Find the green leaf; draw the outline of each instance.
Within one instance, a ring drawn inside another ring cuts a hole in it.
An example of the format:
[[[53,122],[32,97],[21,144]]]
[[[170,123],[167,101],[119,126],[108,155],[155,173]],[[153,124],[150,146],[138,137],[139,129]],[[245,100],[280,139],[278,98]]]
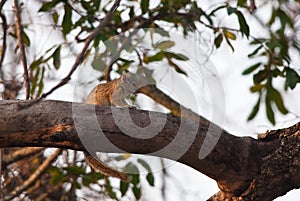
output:
[[[236,15],[237,15],[240,27],[240,31],[247,36],[248,39],[250,33],[250,29],[247,23],[245,17],[244,19],[244,15],[239,11],[236,11]]]
[[[155,180],[153,174],[150,172],[149,172],[146,177],[146,179],[148,182],[150,186],[154,186],[154,182]]]
[[[274,88],[270,89],[269,88],[270,97],[275,103],[277,107],[282,114],[287,114],[288,112],[288,111],[285,106],[283,102],[282,96],[281,95],[278,90],[277,90]]]
[[[250,58],[256,55],[258,52],[263,46],[264,45],[261,45],[257,47],[252,53],[248,54],[249,59]]]
[[[99,10],[100,5],[101,1],[102,0],[92,0],[93,4],[93,5],[95,8],[95,10]]]
[[[278,9],[277,14],[277,15],[279,18],[282,25],[282,28],[280,29],[284,29],[287,23],[292,29],[294,26],[294,24],[292,20],[287,14],[287,13],[280,9]]]
[[[163,60],[164,56],[164,53],[162,52],[158,52],[158,53],[152,56],[148,57],[144,55],[144,59],[143,59],[146,64],[150,62],[159,61]]]
[[[225,29],[224,28],[223,32],[226,38],[233,40],[236,40],[236,35],[233,33]]]
[[[281,75],[282,74],[280,70],[277,68],[271,71],[272,73],[273,78],[274,77],[277,77]]]
[[[131,19],[135,14],[134,7],[132,7],[134,6],[130,7],[129,16]]]
[[[89,186],[91,184],[96,184],[100,179],[104,179],[104,175],[98,172],[92,171],[92,172],[88,174],[84,173],[86,174],[82,174],[82,184],[85,186]]]
[[[30,46],[31,42],[29,37],[28,36],[24,31],[25,30],[22,30],[21,35],[22,42],[27,46]]]
[[[114,192],[109,179],[107,178],[106,177],[105,182],[106,191],[110,197],[116,200],[118,200],[116,192]]]
[[[53,1],[43,3],[41,7],[38,11],[39,12],[46,12],[53,8],[54,8],[57,3],[57,1],[51,0]]]
[[[129,174],[131,177],[131,183],[135,185],[139,184],[140,182],[140,175],[138,174]]]
[[[275,125],[275,121],[274,112],[271,106],[271,101],[269,97],[268,99],[268,94],[265,102],[266,106],[266,112],[268,120],[274,125]]]
[[[138,186],[134,185],[132,188],[133,193],[136,199],[139,200],[141,196],[141,190]]]
[[[253,76],[253,80],[255,84],[259,84],[260,83],[268,77],[268,71],[264,70],[261,70]]]
[[[218,48],[219,48],[223,40],[223,34],[221,33],[220,32],[216,38],[215,37],[214,43],[217,49]]]
[[[35,72],[34,77],[32,82],[32,86],[30,92],[31,95],[33,95],[37,86],[37,84],[40,72],[40,68],[37,68],[36,70],[36,74]],[[33,72],[33,71],[34,70],[30,71]]]
[[[259,110],[260,106],[260,100],[261,102],[260,96],[257,102],[254,106],[250,114],[251,115],[249,115],[247,120],[249,121],[253,119],[257,114]]]
[[[169,37],[170,37],[169,32],[161,28],[156,28],[155,27],[154,32],[162,36]]]
[[[149,172],[152,172],[150,165],[144,160],[139,158],[137,161],[139,163]]]
[[[90,2],[87,2],[82,0],[81,2],[80,2],[82,6],[87,12],[88,13],[92,13],[93,12],[93,8],[91,4],[90,6]]]
[[[53,174],[50,180],[50,184],[52,185],[56,185],[63,181],[64,180],[66,176],[63,174],[55,174],[54,176]]]
[[[230,15],[236,12],[237,10],[238,9],[230,6],[227,6],[227,14]]]
[[[47,168],[47,170],[50,174],[51,175],[50,184],[52,185],[56,185],[61,182],[66,178],[66,176],[59,168],[51,166],[52,167]]]
[[[233,52],[234,52],[234,48],[230,41],[229,40],[226,34],[225,36],[224,34],[225,38],[225,39],[227,43]]]
[[[211,11],[208,15],[209,16],[214,16],[215,12],[216,12],[221,9],[226,8],[227,8],[227,5],[222,5],[218,7]]]
[[[56,24],[58,23],[58,17],[59,17],[57,12],[55,11],[52,15],[53,22]]]
[[[106,40],[104,43],[106,47],[111,53],[111,57],[113,58],[119,54],[118,45],[118,41],[116,41],[112,39],[113,40]]]
[[[74,179],[73,186],[77,189],[81,189],[82,187],[80,183],[75,180]]]
[[[241,73],[243,74],[241,75],[247,75],[251,73],[257,69],[261,64],[261,62],[259,62],[249,67]]]
[[[106,68],[106,63],[104,62],[101,54],[96,53],[91,64],[92,66],[95,70],[104,71]]]
[[[43,59],[42,55],[38,60],[33,61],[30,65],[30,70],[33,71],[38,68],[40,64],[44,62]]]
[[[130,173],[133,174],[139,174],[139,170],[137,166],[131,162],[130,162],[128,163],[127,163],[125,167],[124,166],[125,171]]]
[[[170,40],[165,40],[167,41],[163,41],[156,44],[154,46],[155,49],[159,49],[163,50],[173,47],[175,44],[175,42]]]
[[[120,184],[120,188],[121,196],[123,197],[126,193],[127,192],[129,187],[129,183],[125,182],[124,183],[121,179]]]
[[[142,14],[144,14],[148,11],[149,5],[149,0],[141,0],[141,4]]]
[[[41,77],[38,85],[39,89],[38,87],[37,97],[39,97],[41,94],[44,88],[44,79],[45,67],[43,67],[42,70]]]
[[[54,52],[52,56],[53,58],[53,64],[55,68],[55,69],[59,69],[61,62],[60,63],[61,57],[60,58],[61,53],[60,55],[61,50],[61,46],[58,46]]]
[[[64,10],[64,14],[62,23],[63,33],[65,37],[72,29],[72,9],[70,5],[66,4],[65,3]]]
[[[131,183],[134,185],[136,185],[140,183],[140,179],[139,170],[137,166],[131,162],[129,162],[129,164],[128,162],[124,168],[125,171],[130,173],[131,174],[127,174],[131,177]]]
[[[259,91],[260,91],[266,86],[263,84],[257,84],[253,86],[250,88],[251,93],[252,92],[253,93]]]
[[[170,58],[173,58],[177,60],[184,61],[188,61],[189,59],[188,57],[184,55],[179,53],[169,52],[164,52],[164,55]]]
[[[277,12],[278,11],[273,8],[272,11],[271,17],[268,23],[269,27],[270,26],[274,23],[277,16],[278,16]]]
[[[68,174],[77,176],[82,175],[86,174],[85,173],[85,171],[82,167],[76,166],[67,166],[69,167],[65,167],[64,170],[66,170]]]
[[[300,83],[300,78],[296,71],[290,68],[287,68],[286,71],[286,86],[291,87],[289,88],[294,89],[296,86],[299,81]]]
[[[167,57],[168,64],[176,70],[176,72],[181,73],[179,74],[183,74],[187,76],[187,73],[184,71],[175,63],[169,58]]]
[[[237,2],[237,6],[243,7],[247,6],[246,5],[247,0],[238,0]]]

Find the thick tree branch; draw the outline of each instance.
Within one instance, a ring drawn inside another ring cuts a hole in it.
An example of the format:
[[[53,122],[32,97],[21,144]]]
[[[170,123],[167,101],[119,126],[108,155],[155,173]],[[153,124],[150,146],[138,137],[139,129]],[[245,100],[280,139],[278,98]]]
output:
[[[224,191],[232,193],[238,193],[248,188],[253,178],[257,176],[262,158],[274,150],[278,143],[260,142],[248,137],[236,137],[223,131],[217,144],[209,155],[200,161],[199,156],[199,152],[202,144],[206,136],[210,122],[204,119],[198,123],[198,122],[183,119],[170,115],[152,112],[137,110],[133,108],[129,108],[130,116],[135,124],[142,128],[146,126],[150,123],[148,113],[158,120],[166,118],[165,124],[156,136],[147,139],[135,136],[128,136],[133,133],[124,132],[119,129],[121,123],[126,124],[126,108],[96,107],[92,105],[54,101],[42,101],[20,110],[19,109],[23,104],[27,104],[31,101],[1,101],[0,106],[0,147],[23,147],[27,146],[58,147],[79,150],[92,149],[93,151],[110,152],[125,152],[141,154],[147,154],[177,160],[197,170],[218,181],[220,188]],[[99,125],[101,125],[101,129],[105,136],[101,136],[99,129]],[[170,151],[161,151],[163,150],[171,145]],[[119,114],[118,120],[117,122],[115,114]],[[107,143],[107,139],[114,144]],[[188,144],[188,147],[183,147],[184,144]],[[182,155],[176,155],[182,151]]]

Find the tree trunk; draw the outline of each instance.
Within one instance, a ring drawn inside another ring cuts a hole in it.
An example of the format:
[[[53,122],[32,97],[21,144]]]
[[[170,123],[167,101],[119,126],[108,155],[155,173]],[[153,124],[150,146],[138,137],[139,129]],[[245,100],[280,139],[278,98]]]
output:
[[[300,127],[299,123],[289,128],[266,132],[260,136],[258,140],[248,137],[236,137],[222,130],[220,136],[210,131],[217,131],[221,129],[203,118],[198,122],[159,113],[139,110],[132,108],[98,107],[97,106],[66,102],[48,100],[39,102],[27,101],[0,101],[0,147],[58,147],[79,150],[110,152],[126,152],[140,154],[147,154],[176,160],[193,168],[217,181],[221,191],[209,199],[212,200],[271,200],[300,185],[300,160],[299,151],[300,143],[299,139]],[[202,145],[207,135],[211,135],[209,140],[218,142],[207,157],[200,159],[199,154]],[[127,124],[129,118],[136,126]],[[156,130],[159,126],[163,129]]]

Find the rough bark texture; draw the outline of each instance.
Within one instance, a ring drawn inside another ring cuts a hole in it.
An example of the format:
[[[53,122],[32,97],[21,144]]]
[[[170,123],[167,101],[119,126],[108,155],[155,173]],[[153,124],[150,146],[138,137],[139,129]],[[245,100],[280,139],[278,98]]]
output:
[[[85,151],[85,146],[88,142],[96,151],[109,152],[127,152],[141,154],[148,154],[176,160],[189,166],[216,180],[221,191],[209,200],[271,200],[299,186],[300,180],[300,158],[299,151],[300,143],[299,139],[300,123],[290,128],[267,132],[257,140],[247,137],[236,137],[223,130],[217,144],[209,155],[205,159],[199,160],[199,152],[209,126],[217,127],[204,119],[198,123],[169,115],[167,115],[165,124],[158,134],[150,138],[144,139],[128,136],[116,124],[112,111],[119,113],[121,121],[129,117],[122,116],[128,110],[123,108],[96,107],[89,105],[56,101],[42,101],[27,106],[29,101],[1,101],[0,106],[0,147],[24,147],[28,146],[59,147]],[[164,118],[163,114],[129,108],[130,117],[137,126],[144,127],[151,123],[149,119],[149,113],[157,119]],[[183,144],[187,141],[191,143],[187,150],[179,157],[175,154],[182,149],[181,144],[175,144],[169,152],[158,152],[172,143],[177,138],[179,129],[184,131],[184,135],[179,137]],[[106,138],[115,146],[96,146],[99,142],[98,131],[99,124]],[[195,136],[191,135],[196,128]],[[95,112],[97,122],[93,116]]]

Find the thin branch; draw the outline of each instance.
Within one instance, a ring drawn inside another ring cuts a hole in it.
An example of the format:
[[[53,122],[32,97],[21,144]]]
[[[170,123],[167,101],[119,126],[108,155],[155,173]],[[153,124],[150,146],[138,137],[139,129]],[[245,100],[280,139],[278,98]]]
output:
[[[30,95],[30,82],[28,70],[27,65],[27,61],[26,57],[25,48],[24,44],[22,40],[22,27],[21,22],[20,11],[18,5],[18,0],[14,0],[14,5],[16,25],[16,33],[18,40],[18,47],[20,48],[20,52],[23,65],[24,71],[24,77],[26,88],[26,99],[29,99]]]
[[[181,105],[177,102],[168,96],[154,85],[147,85],[142,87],[137,90],[138,93],[142,93],[153,99],[156,102],[164,106],[169,109],[174,116],[183,117],[197,122],[201,122],[205,124],[207,123],[207,120],[195,113],[191,110]]]
[[[3,159],[3,166],[4,168],[8,165],[22,159],[27,157],[31,155],[35,155],[35,154],[40,152],[46,148],[40,147],[26,147],[17,150],[10,154],[6,155]]]
[[[109,22],[114,12],[117,8],[118,7],[121,0],[116,0],[113,5],[109,12],[107,13],[105,17],[102,21],[90,35],[86,40],[85,44],[82,50],[78,56],[77,56],[76,60],[67,76],[64,78],[55,86],[47,92],[43,94],[42,95],[40,98],[41,99],[45,98],[59,88],[63,86],[68,83],[68,82],[71,78],[72,75],[78,67],[82,62],[84,58],[90,44],[95,38]]]
[[[252,13],[257,9],[256,5],[255,0],[250,0],[249,10],[251,14]]]
[[[21,185],[16,187],[14,191],[12,191],[8,196],[7,194],[4,198],[4,200],[11,200],[16,197],[25,190],[29,188],[32,184],[37,181],[42,174],[46,169],[46,168],[50,166],[53,161],[60,155],[61,151],[61,149],[57,149],[51,156],[47,158],[27,180]]]
[[[167,171],[165,163],[163,158],[160,158],[160,160],[162,171],[161,180],[162,178],[161,193],[163,201],[164,201],[168,200],[166,198],[166,185],[167,187],[166,181],[166,177],[169,176]]]
[[[2,22],[3,38],[2,42],[2,46],[0,62],[0,77],[3,81],[4,79],[4,74],[2,68],[3,62],[4,60],[7,47],[6,45],[7,33],[7,23],[6,16],[2,13],[0,13],[0,15]],[[0,9],[2,9],[1,6]]]
[[[139,66],[142,67],[143,67],[143,63],[142,58],[137,49],[135,47],[134,51],[136,52],[139,62]]]
[[[0,5],[0,11],[2,11],[2,9],[7,0],[1,0]]]

